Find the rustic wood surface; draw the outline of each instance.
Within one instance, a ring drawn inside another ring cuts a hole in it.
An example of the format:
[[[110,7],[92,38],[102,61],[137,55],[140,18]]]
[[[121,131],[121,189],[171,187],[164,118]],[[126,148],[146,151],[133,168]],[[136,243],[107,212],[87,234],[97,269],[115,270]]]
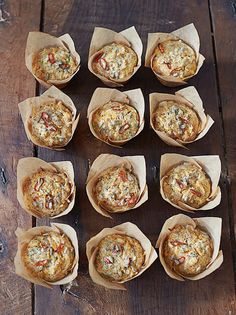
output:
[[[235,33],[236,5],[234,1],[212,0],[187,1],[125,0],[80,1],[66,0],[59,1],[0,0],[0,54],[1,58],[0,83],[1,126],[0,133],[0,208],[1,212],[0,231],[0,314],[34,314],[38,315],[85,314],[129,315],[133,314],[196,315],[208,314],[231,315],[236,314],[235,295],[235,251],[234,218],[233,211],[236,206],[236,165],[235,160],[236,144],[234,136],[236,131],[235,118],[235,61],[236,38]],[[150,70],[142,66],[122,91],[140,87],[144,93],[146,104],[144,131],[136,138],[128,143],[121,149],[112,148],[94,138],[89,129],[86,117],[87,106],[95,88],[105,86],[87,70],[87,59],[90,40],[95,26],[101,26],[120,31],[134,24],[146,49],[147,33],[159,31],[168,32],[190,23],[194,23],[199,33],[201,41],[201,52],[207,59],[198,75],[189,81],[189,85],[195,86],[203,100],[206,111],[215,120],[215,124],[203,139],[189,146],[189,151],[169,147],[161,141],[149,127],[149,113],[148,94],[154,92],[174,93],[177,89],[162,87]],[[223,218],[222,247],[224,254],[224,263],[218,270],[201,281],[180,283],[167,277],[158,259],[141,277],[127,283],[127,292],[110,291],[94,284],[89,277],[85,246],[87,240],[103,228],[130,221],[138,225],[154,245],[165,219],[180,212],[164,201],[159,194],[158,170],[161,154],[172,152],[190,155],[219,154],[222,162],[222,175],[220,184],[222,189],[222,202],[216,209],[191,215],[192,217],[205,216],[218,216]],[[33,155],[48,161],[69,160],[73,163],[77,188],[76,205],[70,213],[56,221],[72,225],[78,233],[80,252],[79,275],[71,287],[56,287],[51,290],[32,285],[14,275],[13,259],[16,251],[16,240],[14,232],[17,226],[27,228],[33,225],[49,224],[48,220],[34,220],[20,208],[16,200],[16,184],[15,167],[19,158]],[[82,67],[70,84],[63,91],[71,97],[82,116],[73,139],[64,152],[60,152],[34,147],[26,138],[17,108],[18,102],[43,92],[24,66],[24,51],[27,34],[31,30],[40,30],[54,35],[71,34],[82,60]],[[112,153],[124,156],[140,154],[145,155],[147,166],[147,182],[149,189],[149,200],[138,209],[114,216],[113,220],[102,217],[91,206],[85,193],[85,183],[90,162],[102,153]]]

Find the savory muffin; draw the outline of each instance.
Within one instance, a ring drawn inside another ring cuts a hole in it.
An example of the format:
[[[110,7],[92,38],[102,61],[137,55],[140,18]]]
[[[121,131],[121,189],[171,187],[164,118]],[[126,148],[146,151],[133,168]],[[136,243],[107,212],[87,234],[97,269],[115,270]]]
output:
[[[207,266],[210,262],[213,254],[213,242],[210,236],[204,231],[197,227],[194,228],[192,225],[176,225],[170,232],[164,242],[163,249],[163,256],[166,263],[169,267],[177,273],[181,275],[189,277],[197,275],[205,270]]]
[[[166,133],[170,137],[177,141],[179,140],[183,142],[188,142],[194,140],[201,131],[201,122],[199,117],[195,110],[186,104],[170,100],[166,100],[159,103],[155,112],[153,115],[153,123],[155,130],[160,131]]]
[[[34,56],[32,64],[32,70],[35,76],[40,79],[46,82],[50,80],[64,80],[72,76],[78,67],[76,60],[68,50],[62,47],[50,47],[39,50]]]
[[[92,118],[92,125],[95,132],[100,139],[111,142],[116,141],[125,141],[135,136],[139,128],[140,123],[139,114],[135,108],[127,104],[114,101],[109,101],[109,102],[100,107],[93,113]]]
[[[24,180],[22,188],[24,201],[26,208],[35,213],[41,217],[51,217],[59,214],[64,211],[68,207],[72,193],[72,185],[66,173],[58,171],[45,170],[41,168],[40,170],[36,172],[30,177],[28,177]]]
[[[133,74],[134,70],[138,63],[138,59],[137,55],[133,49],[123,44],[112,43],[105,46],[98,52],[93,60],[92,67],[94,72],[102,76],[112,80],[124,80]]]
[[[99,242],[95,260],[95,267],[98,273],[103,277],[115,282],[126,281],[132,278],[139,273],[144,263],[145,259],[145,254],[143,249],[139,241],[132,237],[124,235],[117,234],[113,234],[105,237]]]
[[[110,212],[114,212],[125,211],[129,209],[133,208],[138,201],[140,195],[140,191],[139,182],[137,176],[133,172],[132,168],[122,164],[117,166],[111,167],[102,172],[98,178],[95,185],[93,189],[93,193],[97,204],[106,210]]]
[[[33,106],[31,116],[29,117],[28,124],[29,131],[30,131],[32,136],[36,141],[42,145],[49,147],[62,147],[66,145],[69,141],[72,135],[72,118],[73,118],[71,110],[65,106],[62,102],[52,98],[51,100],[46,102],[42,103],[39,107]]]
[[[191,207],[196,209],[200,208],[207,203],[207,199],[208,199],[211,193],[211,181],[209,177],[204,170],[195,164],[188,162],[183,162],[173,167],[165,176],[162,184],[163,190],[165,197],[169,199],[173,203],[179,205],[179,203],[183,203]]]
[[[34,276],[42,279],[49,282],[53,282],[58,281],[62,279],[70,273],[73,267],[74,260],[75,256],[75,251],[73,246],[69,238],[65,234],[61,234],[57,232],[51,231],[34,236],[24,247],[22,256],[24,264],[28,271]]]
[[[180,40],[167,40],[163,42],[158,44],[156,48],[152,57],[152,68],[155,73],[164,76],[172,76],[180,79],[184,79],[190,76],[194,75],[197,69],[197,60],[195,51],[188,45],[179,39]]]

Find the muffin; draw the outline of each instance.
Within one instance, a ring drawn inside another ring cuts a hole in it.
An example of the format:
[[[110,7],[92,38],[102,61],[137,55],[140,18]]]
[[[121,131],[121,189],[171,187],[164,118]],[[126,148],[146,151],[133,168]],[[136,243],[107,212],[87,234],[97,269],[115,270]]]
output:
[[[211,188],[212,184],[210,178],[202,168],[193,163],[189,162],[182,162],[169,170],[163,179],[162,186],[165,197],[169,199],[173,204],[179,205],[183,203],[191,207],[196,209],[200,208],[207,203],[209,198],[211,194]]]
[[[113,142],[126,141],[134,137],[138,131],[140,124],[140,120],[138,112],[135,108],[125,103],[114,101],[110,101],[103,105],[96,110],[95,111],[92,116],[92,126],[95,132],[100,139],[106,142]]]
[[[153,114],[152,119],[153,125],[155,130],[163,132],[173,139],[177,141],[188,142],[194,140],[202,130],[201,121],[196,111],[192,108],[184,103],[171,100],[167,100],[165,101],[161,101],[157,106],[156,110]]]
[[[34,54],[32,61],[32,70],[34,75],[41,80],[45,82],[52,80],[59,80],[59,81],[67,79],[71,77],[77,69],[79,65],[78,65],[76,60],[74,56],[73,57],[69,50],[68,50],[63,47],[56,47],[52,46],[52,47],[43,48]]]
[[[67,208],[71,202],[73,188],[68,176],[65,172],[61,171],[45,170],[41,168],[36,172],[35,172],[29,177],[25,178],[22,184],[23,197],[25,206],[28,210],[34,213],[40,217],[52,217],[61,213]]]
[[[22,259],[25,266],[29,273],[33,276],[41,279],[45,281],[52,282],[58,281],[62,279],[68,275],[72,270],[74,264],[75,254],[75,250],[70,240],[64,233],[60,233],[53,231],[49,231],[35,236],[26,244],[24,246],[22,253]]]
[[[113,43],[106,45],[100,50],[98,51],[93,60],[92,65],[93,71],[97,74],[114,81],[119,80],[123,80],[127,79],[133,74],[134,70],[138,63],[138,59],[137,55],[133,49],[124,44],[118,43],[113,42]]]
[[[110,167],[105,170],[99,175],[93,188],[93,194],[97,204],[104,209],[109,212],[116,212],[125,211],[130,209],[134,207],[138,201],[140,196],[140,187],[139,182],[137,177],[134,173],[131,165],[129,166],[125,164],[121,164],[117,166]]]
[[[95,260],[95,268],[99,274],[103,277],[115,282],[121,282],[126,281],[132,278],[138,274],[143,266],[145,261],[145,255],[144,250],[141,245],[139,241],[132,237],[124,235],[116,234],[112,234],[106,236],[99,242]]]
[[[166,40],[158,44],[153,53],[151,60],[151,64],[153,71],[157,74],[164,76],[168,76],[178,78],[183,80],[189,77],[194,75],[197,70],[197,57],[195,52],[192,47],[188,45],[180,39],[176,40],[170,39],[171,40]]]
[[[73,116],[72,112],[69,108],[64,105],[62,101],[51,98],[51,100],[44,102],[39,106],[33,106],[31,114],[28,120],[28,128],[30,132],[33,139],[39,144],[48,147],[63,147],[68,143],[72,136],[72,124]]]
[[[187,277],[192,277],[197,275],[203,272],[211,261],[213,253],[213,242],[209,234],[201,229],[197,226],[195,227],[189,224],[185,225],[176,224],[173,229],[171,229],[169,234],[166,238],[163,245],[162,251],[163,257],[168,267],[178,274]]]

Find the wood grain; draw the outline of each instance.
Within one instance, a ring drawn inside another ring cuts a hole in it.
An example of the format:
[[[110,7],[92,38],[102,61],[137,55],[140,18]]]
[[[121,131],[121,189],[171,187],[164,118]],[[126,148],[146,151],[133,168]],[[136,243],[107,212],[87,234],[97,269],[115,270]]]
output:
[[[26,39],[29,31],[38,29],[40,20],[40,14],[41,2],[37,0],[33,2],[29,0],[22,2],[15,0],[10,1],[0,1],[1,6],[2,20],[0,23],[0,117],[0,143],[1,147],[0,154],[0,211],[1,215],[0,226],[0,313],[6,315],[14,314],[21,315],[27,315],[32,313],[32,285],[26,281],[15,275],[13,261],[17,249],[16,237],[14,233],[17,227],[28,228],[32,226],[32,218],[21,209],[16,199],[16,167],[18,159],[24,156],[29,156],[33,155],[33,148],[32,144],[28,142],[19,115],[17,103],[35,94],[35,82],[30,74],[27,70],[24,64],[24,52]]]
[[[128,220],[138,225],[154,244],[158,236],[162,225],[167,218],[179,212],[161,199],[156,171],[158,170],[161,153],[174,152],[190,155],[217,154],[223,157],[221,138],[222,128],[218,105],[218,98],[214,56],[211,35],[211,24],[208,3],[204,1],[124,1],[63,1],[60,7],[53,1],[49,0],[45,2],[44,31],[57,35],[68,32],[75,41],[76,47],[82,58],[82,67],[78,74],[64,91],[72,98],[82,116],[74,137],[65,152],[55,152],[43,149],[38,149],[38,156],[48,161],[71,160],[75,168],[77,191],[76,204],[72,212],[59,220],[75,227],[78,233],[80,249],[80,262],[78,279],[69,290],[70,295],[66,294],[62,296],[59,288],[55,288],[51,291],[36,286],[35,305],[36,314],[158,314],[175,315],[190,314],[196,315],[205,314],[231,314],[235,311],[234,300],[234,281],[228,215],[227,188],[222,180],[221,184],[223,196],[221,205],[213,210],[193,216],[219,216],[223,218],[222,246],[225,258],[223,266],[213,274],[201,281],[180,283],[168,278],[158,260],[140,277],[128,283],[126,292],[108,291],[92,283],[87,272],[87,261],[85,253],[85,244],[88,239],[106,226],[112,226]],[[123,90],[141,87],[146,99],[146,125],[143,132],[134,140],[125,145],[123,149],[112,148],[94,138],[89,130],[86,118],[87,105],[95,88],[104,85],[87,70],[87,54],[94,26],[102,26],[120,31],[134,24],[142,39],[145,52],[147,33],[158,31],[168,32],[194,21],[201,39],[201,51],[206,58],[206,62],[198,75],[188,82],[197,88],[204,102],[206,110],[215,120],[215,124],[205,138],[189,146],[190,151],[169,147],[162,142],[149,127],[148,94],[155,91],[172,93],[177,90],[161,86],[149,69],[141,68]],[[149,201],[139,208],[130,212],[114,216],[112,221],[101,216],[92,209],[85,192],[85,184],[88,168],[88,162],[94,160],[100,153],[113,153],[123,155],[144,154],[147,162],[147,181],[149,188]],[[42,220],[37,220],[37,224],[43,224]],[[61,14],[63,6],[65,14]]]

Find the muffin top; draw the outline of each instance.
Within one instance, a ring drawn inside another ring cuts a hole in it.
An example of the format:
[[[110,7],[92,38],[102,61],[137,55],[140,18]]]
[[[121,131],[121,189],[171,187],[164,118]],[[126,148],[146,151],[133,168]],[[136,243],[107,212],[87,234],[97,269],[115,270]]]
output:
[[[54,282],[62,279],[68,275],[73,267],[73,264],[75,256],[75,251],[73,246],[69,238],[65,234],[61,234],[57,232],[51,231],[34,236],[24,248],[23,257],[22,256],[25,266],[32,275],[36,277],[44,280],[50,282]]]
[[[94,72],[114,81],[117,80],[122,80],[132,75],[136,66],[137,66],[138,60],[137,54],[135,53],[133,49],[123,44],[112,43],[105,46],[98,52],[93,61],[93,65],[92,65]]]
[[[122,281],[126,281],[138,274],[142,267],[144,263],[145,259],[145,254],[143,249],[139,241],[132,237],[124,235],[117,234],[113,234],[107,236],[102,239],[98,245],[98,249],[95,260],[95,267],[99,274],[104,277],[112,281],[118,282]]]
[[[68,206],[71,201],[70,200],[72,193],[72,185],[66,173],[58,171],[44,170],[41,168],[31,176],[26,178],[23,183],[23,191],[24,201],[27,209],[33,212],[37,215],[41,217],[51,217],[59,214],[65,210]]]
[[[49,47],[40,50],[34,55],[33,60],[32,69],[35,76],[40,79],[46,82],[50,80],[64,80],[72,76],[78,67],[78,65],[75,59],[69,51],[62,47]]]
[[[33,138],[37,140],[39,144],[49,147],[62,147],[66,145],[69,141],[72,135],[72,118],[73,118],[71,110],[65,106],[62,102],[52,98],[52,100],[42,103],[39,107],[33,106],[31,114],[28,121],[28,127],[30,131]]]
[[[176,225],[172,230],[171,228],[170,233],[165,240],[162,248],[163,252],[164,259],[167,265],[178,274],[189,277],[197,275],[205,270],[207,266],[210,262],[213,254],[213,242],[209,234],[198,227],[194,227],[191,225]]]
[[[203,169],[193,163],[189,162],[183,162],[173,167],[164,177],[162,185],[165,196],[167,198],[173,203],[179,205],[180,202],[184,203],[193,208],[197,209],[201,207],[206,204],[209,197],[211,193],[211,181],[209,177]]]
[[[154,128],[158,131],[164,132],[170,137],[176,140],[176,141],[181,140],[179,141],[187,142],[191,141],[195,139],[199,133],[201,129],[201,122],[198,115],[195,110],[186,104],[170,100],[166,100],[159,103],[155,112],[153,115],[153,122]]]
[[[152,59],[152,68],[154,72],[160,75],[167,76],[172,76],[180,79],[184,79],[190,76],[194,75],[197,69],[197,64],[196,55],[193,49],[188,45],[181,40],[166,40],[165,42],[159,43],[154,52]]]
[[[93,189],[93,193],[95,197],[97,204],[106,210],[110,212],[115,212],[124,211],[133,208],[138,201],[140,195],[140,191],[139,182],[137,176],[133,172],[132,168],[122,164],[117,166],[111,167],[102,172],[98,178],[96,183]]]
[[[136,109],[128,104],[112,101],[110,101],[97,109],[92,116],[92,125],[95,132],[100,139],[111,142],[116,141],[123,141],[128,140],[135,136],[139,128],[140,122],[139,115]]]

